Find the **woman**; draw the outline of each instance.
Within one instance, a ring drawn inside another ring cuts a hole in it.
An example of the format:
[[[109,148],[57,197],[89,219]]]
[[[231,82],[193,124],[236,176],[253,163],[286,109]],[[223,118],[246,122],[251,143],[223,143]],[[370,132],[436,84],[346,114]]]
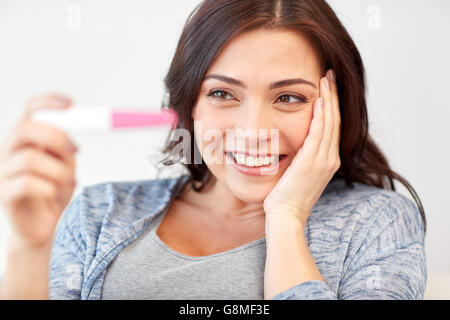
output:
[[[175,178],[103,183],[83,188],[63,213],[54,238],[52,232],[73,189],[73,149],[64,150],[64,137],[58,133],[40,138],[52,129],[27,121],[17,128],[3,156],[11,160],[26,145],[30,156],[16,172],[27,172],[26,179],[9,172],[2,177],[3,190],[12,190],[3,199],[14,227],[3,291],[5,297],[47,297],[61,299],[423,299],[427,274],[424,248],[425,218],[420,201],[407,181],[391,170],[384,156],[369,136],[365,94],[364,68],[358,50],[331,8],[322,0],[261,0],[255,1],[205,0],[197,7],[187,21],[165,82],[169,98],[167,107],[174,109],[181,119],[176,129],[185,129],[192,136],[187,153],[181,153],[187,173]],[[419,206],[395,191],[393,179],[400,180],[410,191]],[[168,139],[165,152],[169,155],[165,164],[172,164],[179,142]],[[30,105],[29,110],[56,105],[55,97],[45,97]],[[245,147],[228,146],[229,135],[245,141]],[[17,185],[21,186],[22,197],[13,192]],[[261,129],[268,135],[251,135]],[[199,155],[201,163],[189,161]],[[45,273],[50,257],[50,274]],[[27,198],[25,190],[34,195]],[[40,173],[39,179],[30,172]]]

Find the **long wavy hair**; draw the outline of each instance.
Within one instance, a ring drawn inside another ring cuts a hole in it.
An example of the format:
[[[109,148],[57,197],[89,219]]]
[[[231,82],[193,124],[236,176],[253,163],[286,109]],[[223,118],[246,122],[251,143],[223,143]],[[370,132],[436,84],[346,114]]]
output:
[[[416,192],[406,179],[391,169],[386,158],[369,134],[368,117],[365,94],[366,88],[365,69],[359,52],[353,40],[330,6],[323,0],[203,0],[188,17],[181,35],[169,70],[164,79],[167,100],[163,103],[162,108],[169,108],[176,111],[179,117],[179,123],[173,127],[162,150],[163,154],[168,156],[161,161],[165,166],[174,164],[172,151],[179,142],[170,137],[174,129],[182,128],[188,130],[191,137],[194,137],[192,113],[205,74],[223,48],[231,39],[239,34],[259,28],[272,29],[281,28],[295,31],[307,36],[318,51],[321,64],[324,70],[333,69],[336,73],[341,119],[340,155],[341,166],[332,179],[343,178],[348,186],[353,187],[353,181],[395,191],[394,179],[402,183],[412,195],[417,205],[426,231],[426,219],[422,204]],[[201,191],[210,180],[212,174],[204,162],[200,164],[192,163],[182,163],[190,173],[192,188],[197,192]],[[195,139],[191,139],[188,153],[192,159],[200,154]]]

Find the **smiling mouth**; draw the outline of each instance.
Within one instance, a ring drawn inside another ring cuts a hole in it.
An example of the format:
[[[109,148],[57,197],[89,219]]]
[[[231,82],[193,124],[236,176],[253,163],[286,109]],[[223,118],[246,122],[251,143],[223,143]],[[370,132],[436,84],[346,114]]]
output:
[[[228,158],[232,159],[236,164],[247,167],[257,167],[255,168],[261,167],[261,168],[265,167],[269,167],[278,163],[288,155],[283,154],[269,155],[255,157],[251,156],[241,153],[225,152]]]

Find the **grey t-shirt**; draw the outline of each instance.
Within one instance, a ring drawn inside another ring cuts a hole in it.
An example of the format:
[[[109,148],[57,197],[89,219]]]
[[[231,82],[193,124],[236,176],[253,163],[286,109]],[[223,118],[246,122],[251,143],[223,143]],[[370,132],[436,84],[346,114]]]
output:
[[[165,244],[158,236],[156,232],[166,213],[166,209],[153,219],[148,229],[133,243],[121,251],[108,267],[106,272],[101,299],[167,299],[203,299],[208,300],[249,299],[262,300],[264,296],[263,281],[264,277],[266,246],[265,237],[227,251],[206,256],[194,257],[185,255],[174,250]]]

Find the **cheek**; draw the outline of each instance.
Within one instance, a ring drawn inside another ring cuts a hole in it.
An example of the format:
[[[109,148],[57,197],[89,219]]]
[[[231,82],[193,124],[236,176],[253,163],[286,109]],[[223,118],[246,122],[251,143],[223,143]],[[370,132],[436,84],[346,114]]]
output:
[[[288,142],[289,146],[296,151],[301,148],[308,134],[311,121],[311,116],[309,115],[305,116],[304,114],[302,115],[299,114],[298,116],[293,116],[285,120],[285,124],[283,127],[283,133]]]
[[[202,108],[198,108],[194,118],[194,130],[195,140],[205,162],[210,164],[214,159],[212,158],[221,156],[223,152],[220,152],[223,148],[226,130],[230,128],[228,123],[225,121],[227,117],[220,116],[211,112],[202,112]],[[215,159],[215,161],[219,161],[221,159]]]

